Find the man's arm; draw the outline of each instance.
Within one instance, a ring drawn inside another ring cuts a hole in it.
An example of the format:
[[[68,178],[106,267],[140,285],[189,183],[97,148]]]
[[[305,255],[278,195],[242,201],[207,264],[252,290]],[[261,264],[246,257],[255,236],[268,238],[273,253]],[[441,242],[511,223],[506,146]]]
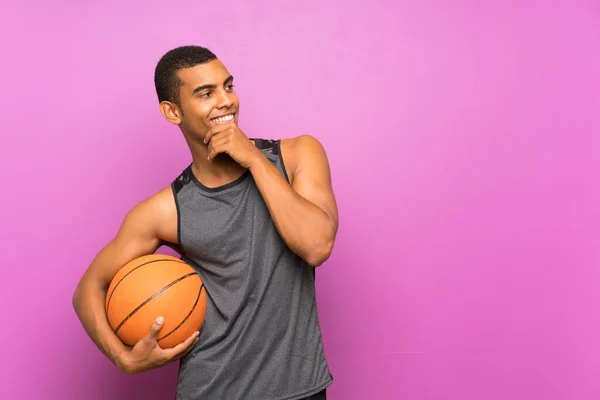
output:
[[[309,264],[316,267],[326,261],[331,254],[338,227],[338,211],[331,183],[330,167],[324,148],[316,138],[306,135],[291,140],[291,144],[283,156],[292,171],[291,187],[278,170],[264,157],[257,157],[250,166],[253,177],[280,234],[289,247]]]
[[[184,345],[164,352],[154,348],[156,335],[162,326],[156,323],[150,328],[148,336],[137,344],[132,351],[124,345],[111,328],[107,320],[105,308],[106,294],[111,281],[120,268],[130,261],[141,256],[154,253],[161,245],[164,236],[173,236],[172,230],[176,233],[176,221],[173,229],[173,219],[174,205],[169,204],[169,190],[165,189],[153,197],[140,203],[129,211],[116,235],[95,257],[81,278],[74,292],[72,300],[74,309],[87,334],[102,352],[122,371],[128,373],[135,373],[159,366],[182,354],[195,338],[188,339]]]

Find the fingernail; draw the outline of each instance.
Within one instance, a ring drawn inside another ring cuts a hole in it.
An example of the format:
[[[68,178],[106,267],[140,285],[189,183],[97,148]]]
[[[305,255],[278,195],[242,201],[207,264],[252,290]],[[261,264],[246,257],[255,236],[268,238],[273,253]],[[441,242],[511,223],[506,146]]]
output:
[[[158,317],[156,321],[158,324],[163,324],[164,320],[164,318],[162,317]]]

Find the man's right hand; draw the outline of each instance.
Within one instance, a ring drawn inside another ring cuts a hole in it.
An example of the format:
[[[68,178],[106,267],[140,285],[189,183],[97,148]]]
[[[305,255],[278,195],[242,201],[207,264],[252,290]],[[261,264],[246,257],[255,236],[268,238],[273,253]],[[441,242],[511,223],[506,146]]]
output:
[[[157,339],[164,322],[163,318],[159,317],[153,323],[147,335],[138,342],[131,350],[122,354],[117,365],[121,371],[128,374],[135,374],[160,367],[186,355],[193,349],[198,340],[199,332],[195,332],[183,342],[173,348],[165,349],[161,348],[158,344]]]

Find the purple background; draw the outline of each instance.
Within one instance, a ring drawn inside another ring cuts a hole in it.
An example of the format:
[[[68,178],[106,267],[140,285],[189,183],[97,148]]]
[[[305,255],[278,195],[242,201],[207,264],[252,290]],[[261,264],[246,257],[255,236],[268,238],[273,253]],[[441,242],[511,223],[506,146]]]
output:
[[[181,133],[160,115],[153,85],[153,67],[164,51],[182,44],[201,44],[213,49],[235,76],[241,103],[240,127],[250,136],[287,137],[308,133],[319,137],[328,151],[340,213],[339,236],[331,259],[318,271],[318,300],[326,351],[335,380],[329,391],[330,399],[558,399],[600,399],[600,159],[600,8],[597,2],[552,1],[282,1],[177,2],[111,1],[14,2],[0,12],[2,71],[0,170],[3,194],[0,212],[3,288],[0,292],[2,331],[1,399],[173,399],[177,365],[134,376],[121,375],[101,354],[84,333],[70,305],[73,288],[97,251],[114,235],[128,208],[170,182],[191,160]]]

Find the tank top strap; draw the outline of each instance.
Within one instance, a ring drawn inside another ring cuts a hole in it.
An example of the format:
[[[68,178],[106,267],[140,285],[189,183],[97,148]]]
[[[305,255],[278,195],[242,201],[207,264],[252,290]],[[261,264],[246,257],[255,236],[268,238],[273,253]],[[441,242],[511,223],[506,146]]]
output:
[[[276,155],[279,155],[280,149],[280,140],[267,139],[255,138],[250,138],[255,141],[255,143],[256,147],[263,151],[263,152],[272,153]]]
[[[191,164],[189,164],[181,173],[180,175],[171,182],[172,189],[175,195],[176,195],[180,192],[183,187],[191,182],[192,178]]]
[[[281,152],[281,140],[254,138],[249,138],[254,141],[256,146],[269,160],[283,175],[288,183],[289,180]]]

